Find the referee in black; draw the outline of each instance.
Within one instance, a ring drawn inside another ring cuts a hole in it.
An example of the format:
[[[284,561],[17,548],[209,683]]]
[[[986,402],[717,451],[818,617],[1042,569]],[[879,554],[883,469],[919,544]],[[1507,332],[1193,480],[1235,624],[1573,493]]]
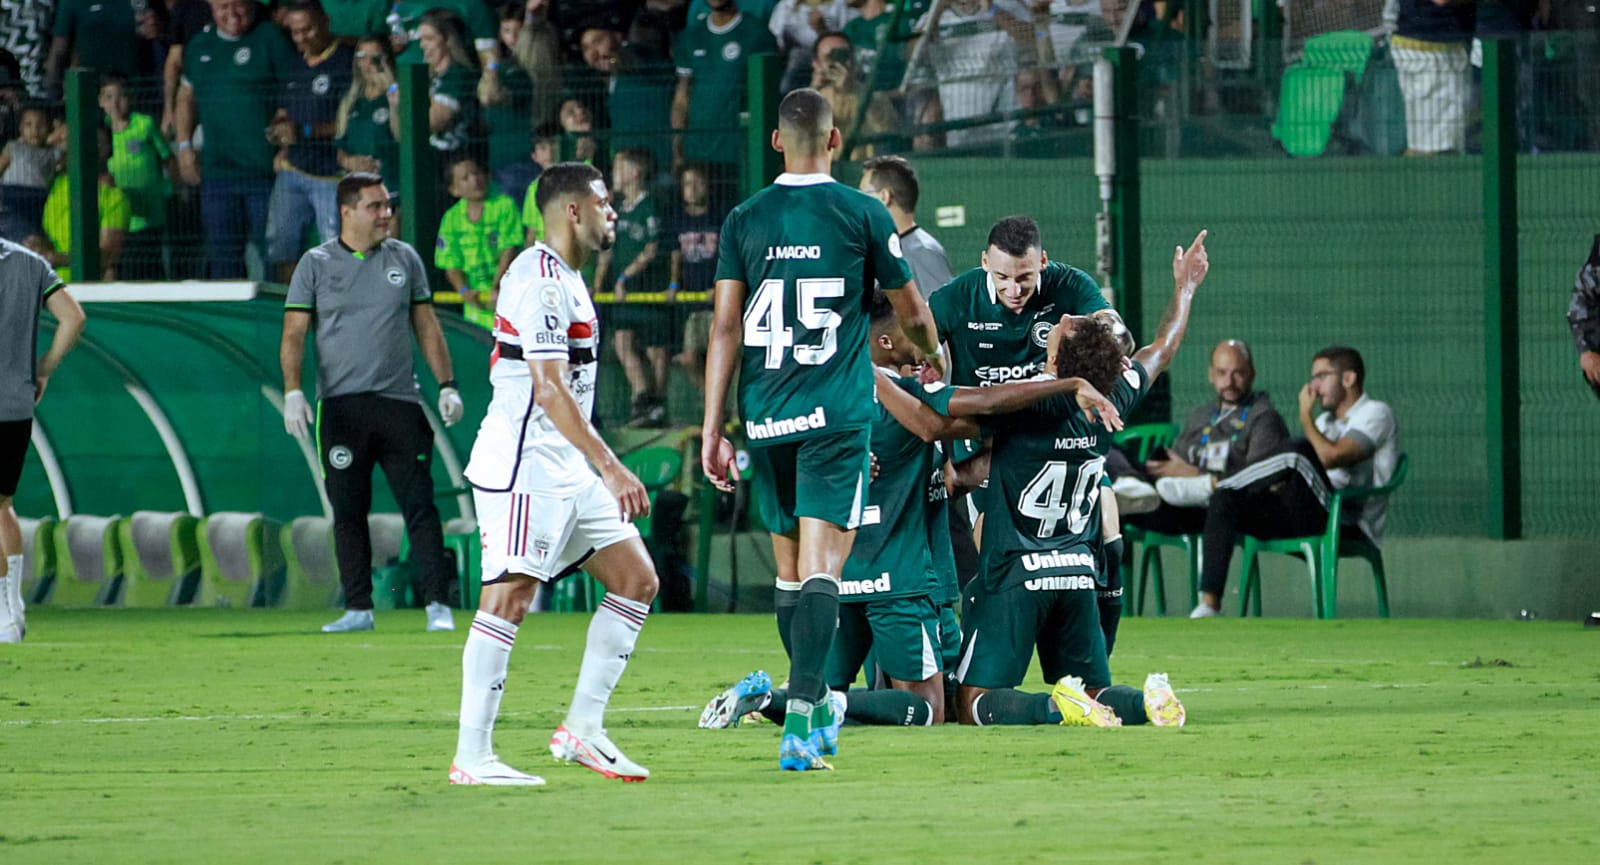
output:
[[[315,421],[326,491],[333,508],[335,548],[346,605],[344,616],[322,628],[325,633],[374,629],[369,523],[373,466],[380,465],[401,508],[427,603],[427,631],[455,629],[446,599],[447,567],[431,475],[433,434],[421,408],[419,386],[413,374],[412,335],[440,386],[438,411],[447,427],[461,420],[464,408],[452,374],[452,365],[434,309],[424,264],[413,247],[389,236],[394,212],[380,175],[354,172],[338,182],[337,195],[341,224],[339,238],[305,252],[295,268],[288,293],[280,352],[284,384],[285,431],[302,439]],[[305,337],[309,326],[315,329],[319,407],[316,420],[301,388]]]

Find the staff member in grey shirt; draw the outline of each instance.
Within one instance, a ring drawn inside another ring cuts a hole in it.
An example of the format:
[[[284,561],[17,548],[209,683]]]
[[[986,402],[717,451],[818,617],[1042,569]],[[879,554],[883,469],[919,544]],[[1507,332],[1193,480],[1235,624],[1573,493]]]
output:
[[[914,280],[925,301],[935,290],[952,281],[953,275],[944,247],[931,235],[916,224],[915,211],[919,195],[919,183],[915,170],[905,158],[897,155],[886,155],[869,159],[863,164],[864,172],[858,189],[878,198],[888,209],[894,221],[902,254],[912,269]]]
[[[371,474],[375,464],[382,468],[402,512],[427,603],[427,631],[455,629],[446,598],[447,572],[439,513],[434,503],[431,473],[433,435],[420,403],[411,350],[413,334],[440,386],[438,411],[447,427],[459,421],[465,411],[452,375],[452,366],[434,308],[423,262],[413,247],[389,236],[392,220],[390,196],[378,174],[352,173],[341,180],[336,191],[341,223],[339,238],[307,251],[296,266],[288,294],[280,353],[285,393],[285,428],[291,434],[303,439],[314,417],[300,386],[307,328],[315,325],[320,418],[316,423],[326,491],[333,508],[335,548],[346,604],[345,615],[321,629],[327,633],[373,629],[370,539],[367,518],[371,503]]]
[[[66,291],[58,275],[43,258],[15,243],[0,238],[0,643],[20,642],[26,630],[22,593],[22,536],[12,502],[17,490],[32,430],[35,405],[42,396],[50,378],[77,341],[86,321],[82,308]],[[38,328],[41,309],[47,309],[59,321],[49,348],[43,358],[37,358]]]

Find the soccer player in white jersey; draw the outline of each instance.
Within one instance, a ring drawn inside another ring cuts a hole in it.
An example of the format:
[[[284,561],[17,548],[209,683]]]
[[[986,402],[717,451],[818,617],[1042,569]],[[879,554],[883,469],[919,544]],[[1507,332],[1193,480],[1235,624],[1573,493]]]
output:
[[[626,781],[643,781],[650,773],[616,749],[603,728],[603,712],[632,652],[658,586],[654,568],[632,520],[647,513],[650,504],[642,483],[622,465],[590,423],[600,342],[594,307],[579,272],[590,257],[614,244],[616,216],[599,170],[581,163],[561,163],[544,171],[534,201],[545,221],[546,239],[517,256],[504,278],[496,306],[491,374],[493,398],[472,450],[465,476],[473,485],[483,547],[482,599],[465,644],[459,740],[449,779],[452,784],[543,785],[543,779],[510,768],[495,755],[490,741],[518,628],[540,582],[551,583],[583,568],[608,590],[593,618],[571,708],[549,742],[553,756]]]

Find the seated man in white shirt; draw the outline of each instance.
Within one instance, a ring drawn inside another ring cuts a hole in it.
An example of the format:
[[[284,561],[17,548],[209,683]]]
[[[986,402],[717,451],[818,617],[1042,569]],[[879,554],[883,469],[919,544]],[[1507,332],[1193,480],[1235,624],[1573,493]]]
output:
[[[1218,615],[1233,549],[1241,533],[1267,539],[1320,535],[1328,520],[1327,506],[1334,488],[1382,486],[1392,477],[1400,452],[1399,437],[1391,408],[1364,393],[1364,363],[1356,349],[1334,345],[1314,355],[1311,378],[1299,394],[1299,416],[1306,438],[1293,440],[1283,451],[1261,460],[1218,483],[1208,505],[1204,532],[1200,602],[1191,614],[1191,619]],[[1386,503],[1381,497],[1348,504],[1340,519],[1347,532],[1359,532],[1374,544],[1381,543]],[[1314,407],[1322,410],[1313,419]]]

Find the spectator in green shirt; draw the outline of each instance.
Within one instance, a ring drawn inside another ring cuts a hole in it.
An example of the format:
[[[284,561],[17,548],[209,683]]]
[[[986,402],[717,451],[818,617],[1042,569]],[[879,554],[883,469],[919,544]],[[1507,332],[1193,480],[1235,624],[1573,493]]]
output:
[[[532,129],[539,119],[535,114],[534,81],[511,54],[523,28],[523,9],[513,4],[502,8],[496,62],[499,66],[501,85],[497,92],[483,98],[483,116],[487,140],[487,160],[490,177],[497,190],[512,196],[520,209],[522,205],[521,197],[531,179],[528,172],[528,148]]]
[[[128,233],[124,241],[120,276],[125,279],[150,280],[166,278],[163,250],[167,220],[167,202],[172,193],[171,183],[164,171],[172,167],[172,154],[154,119],[149,115],[130,111],[126,83],[122,76],[112,73],[101,80],[99,103],[111,132],[111,152],[108,169],[116,185],[127,198],[130,214]]]
[[[468,144],[470,130],[477,118],[479,104],[476,89],[476,62],[469,48],[466,28],[461,18],[448,10],[435,8],[425,13],[419,26],[417,39],[425,63],[430,71],[430,104],[428,118],[431,145],[440,153],[453,154],[463,150]]]
[[[613,290],[613,302],[610,308],[615,350],[632,390],[632,414],[629,425],[664,426],[666,386],[674,334],[675,287],[667,286],[671,251],[660,242],[662,228],[656,203],[648,191],[648,179],[653,176],[653,160],[648,150],[632,149],[620,151],[613,161],[612,182],[617,219],[615,246],[599,255],[592,291],[598,295],[605,287]],[[631,293],[654,293],[667,291],[667,303],[628,301]]]
[[[532,176],[525,186],[522,201],[522,217],[525,233],[525,246],[530,246],[543,239],[543,218],[536,205],[538,178],[545,169],[559,161],[558,155],[562,129],[558,123],[548,123],[540,126],[533,135],[531,156]]]
[[[93,67],[102,72],[115,72],[124,76],[133,76],[139,73],[139,53],[142,46],[133,4],[124,0],[57,0],[52,30],[54,38],[47,63],[47,91],[58,93],[62,76],[75,52],[77,67]],[[146,8],[141,15],[148,17],[154,14]]]
[[[107,167],[111,145],[110,132],[102,127],[97,135],[99,149],[98,206],[100,229],[101,279],[111,282],[119,278],[118,265],[130,220],[130,210],[127,197],[116,187]],[[45,202],[42,234],[29,235],[23,242],[25,246],[42,256],[54,267],[63,281],[71,282],[73,277],[68,267],[71,257],[71,233],[70,229],[71,189],[67,172],[63,169],[53,181]],[[67,140],[64,125],[60,130],[61,146],[65,152]]]
[[[741,12],[733,0],[708,0],[709,12],[691,19],[676,41],[673,54],[679,80],[671,106],[671,125],[678,133],[672,146],[675,171],[686,160],[705,163],[712,172],[712,198],[720,206],[736,195],[738,167],[743,140],[739,132],[739,116],[746,106],[746,73],[749,55],[776,52],[776,42],[762,20]]]
[[[380,174],[389,189],[399,189],[399,164],[397,138],[399,134],[398,93],[392,52],[387,38],[374,36],[356,41],[352,84],[340,104],[335,125],[335,142],[340,168],[347,173],[362,172]]]
[[[390,0],[321,0],[321,4],[329,20],[329,30],[334,36],[344,40],[349,44],[368,36],[388,32],[390,27],[386,20],[391,8]]]
[[[444,213],[438,232],[434,265],[444,272],[452,287],[462,296],[464,318],[487,328],[492,327],[501,278],[521,248],[523,231],[516,205],[509,196],[491,190],[484,169],[471,156],[462,156],[451,165],[449,193],[459,200]]]

